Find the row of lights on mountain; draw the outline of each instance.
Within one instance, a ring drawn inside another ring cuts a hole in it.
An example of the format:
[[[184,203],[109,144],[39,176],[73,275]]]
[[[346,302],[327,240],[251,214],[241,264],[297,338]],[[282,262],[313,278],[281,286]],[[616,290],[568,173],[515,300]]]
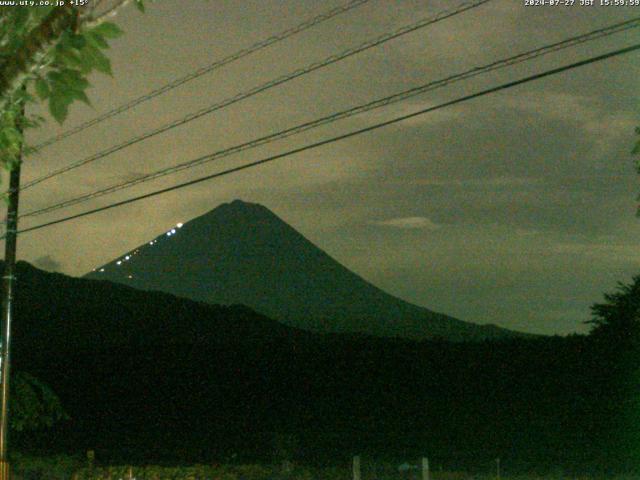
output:
[[[139,249],[137,249],[130,254],[126,255],[123,259],[116,261],[116,265],[120,266],[124,262],[129,261],[131,258],[139,253]],[[173,228],[165,233],[167,236],[171,236],[177,233],[176,228]],[[149,242],[149,245],[152,246],[158,242],[156,238],[155,240]],[[183,223],[179,223],[175,226],[179,229],[183,227]],[[98,271],[103,272],[106,270],[102,268]],[[130,274],[127,278],[133,278]]]

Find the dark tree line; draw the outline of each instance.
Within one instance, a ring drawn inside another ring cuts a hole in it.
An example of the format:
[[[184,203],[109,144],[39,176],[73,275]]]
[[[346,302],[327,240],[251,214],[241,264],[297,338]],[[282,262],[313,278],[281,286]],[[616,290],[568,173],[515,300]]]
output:
[[[637,315],[640,304],[640,276],[593,307],[593,331],[589,336],[547,337],[466,343],[439,341],[418,342],[351,335],[317,335],[285,327],[243,307],[223,307],[200,304],[159,293],[145,293],[122,286],[45,273],[21,263],[15,355],[16,364],[50,384],[71,417],[45,432],[24,436],[23,447],[73,452],[94,449],[103,461],[147,462],[244,461],[270,461],[282,454],[277,439],[292,439],[290,453],[298,461],[323,464],[345,462],[353,453],[376,459],[403,460],[428,455],[436,466],[480,471],[500,456],[506,469],[527,471],[559,467],[581,471],[638,468],[640,443]]]

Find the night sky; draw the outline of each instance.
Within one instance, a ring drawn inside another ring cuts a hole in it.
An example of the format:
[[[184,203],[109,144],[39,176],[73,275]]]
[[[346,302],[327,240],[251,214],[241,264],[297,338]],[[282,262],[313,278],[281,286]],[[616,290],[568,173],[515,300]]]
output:
[[[237,174],[22,236],[18,256],[43,268],[73,275],[83,274],[167,230],[235,198],[263,204],[343,264],[381,288],[408,301],[465,320],[538,333],[586,332],[590,305],[640,270],[640,220],[634,218],[638,185],[631,152],[638,115],[639,53],[632,53],[468,102]],[[524,6],[524,0],[497,0],[280,86],[23,192],[21,211],[34,209],[417,85],[638,15],[640,7],[574,7]],[[161,0],[149,5],[144,15],[128,7],[116,19],[126,34],[112,43],[113,78],[93,75],[90,96],[94,106],[74,105],[63,130],[52,121],[28,136],[33,144],[209,63],[344,2],[333,0]],[[366,5],[197,80],[53,146],[25,161],[22,178],[26,181],[358,43],[454,5],[451,1],[373,0]],[[24,227],[143,193],[443,102],[481,89],[639,42],[637,29],[447,87],[389,107],[70,208],[21,222]]]

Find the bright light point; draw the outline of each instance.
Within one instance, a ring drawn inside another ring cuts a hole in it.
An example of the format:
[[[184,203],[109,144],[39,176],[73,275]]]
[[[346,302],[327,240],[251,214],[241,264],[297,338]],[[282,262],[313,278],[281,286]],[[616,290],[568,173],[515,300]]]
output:
[[[172,234],[175,234],[176,232],[175,228],[174,230],[173,228],[171,231]]]
[[[178,228],[182,228],[183,224],[184,223],[178,223],[177,226]]]
[[[105,270],[106,269],[102,268],[101,267],[100,272],[104,272]]]
[[[125,260],[129,260],[130,258],[130,257],[128,254],[125,258]]]
[[[172,234],[172,232],[170,231],[169,232],[168,231],[166,235],[168,236],[171,236]]]
[[[117,265],[121,265],[122,261],[117,261]]]
[[[132,277],[132,275],[129,275],[128,278],[131,279]]]

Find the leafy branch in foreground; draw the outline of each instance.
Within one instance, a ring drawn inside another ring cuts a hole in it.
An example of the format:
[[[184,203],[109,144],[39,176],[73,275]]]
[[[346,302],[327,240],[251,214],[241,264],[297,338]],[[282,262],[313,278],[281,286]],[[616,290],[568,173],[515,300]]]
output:
[[[24,107],[42,101],[47,102],[49,111],[55,120],[61,123],[66,119],[70,105],[77,100],[90,104],[86,91],[90,84],[87,78],[92,72],[97,71],[108,75],[112,74],[110,61],[105,52],[109,47],[111,41],[123,33],[118,26],[107,21],[132,0],[118,0],[102,13],[96,13],[99,0],[95,0],[84,7],[63,6],[23,7],[7,8],[0,11],[0,165],[9,170],[18,162],[21,154],[29,154],[30,150],[24,147],[24,130],[41,125],[43,118],[29,114],[23,118]],[[143,12],[144,6],[142,0],[134,0],[134,4]]]
[[[11,428],[16,431],[27,431],[50,427],[60,421],[70,419],[63,408],[60,399],[50,387],[26,372],[19,372],[15,375],[13,387],[15,393],[11,400]]]

